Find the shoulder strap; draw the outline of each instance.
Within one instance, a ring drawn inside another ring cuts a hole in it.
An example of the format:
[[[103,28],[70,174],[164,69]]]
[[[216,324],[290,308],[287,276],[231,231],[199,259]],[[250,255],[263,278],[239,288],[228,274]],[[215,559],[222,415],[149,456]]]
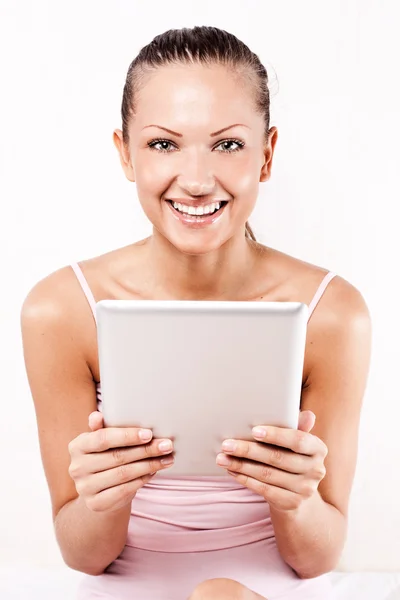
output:
[[[81,286],[91,308],[96,324],[97,324],[96,311],[96,301],[86,279],[78,263],[72,263],[70,266],[74,271]]]
[[[85,277],[78,263],[72,263],[70,266],[74,271],[79,282],[90,306],[93,314],[94,319],[97,325],[96,310],[96,301]],[[337,275],[332,272],[328,272],[323,279],[318,288],[312,300],[309,305],[309,310],[308,321],[309,321],[314,310],[317,305],[330,281]]]
[[[318,288],[309,306],[309,312],[308,321],[309,321],[314,310],[322,296],[326,288],[330,281],[334,278],[336,274],[332,272],[328,272],[323,279]]]

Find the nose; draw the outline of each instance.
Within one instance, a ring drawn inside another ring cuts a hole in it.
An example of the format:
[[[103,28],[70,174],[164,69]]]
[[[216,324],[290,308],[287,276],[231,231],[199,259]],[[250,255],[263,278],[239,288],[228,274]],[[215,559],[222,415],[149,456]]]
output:
[[[215,179],[207,166],[207,161],[198,157],[196,158],[191,158],[185,166],[182,173],[178,176],[177,181],[178,185],[187,193],[194,196],[211,194],[214,190],[215,186]]]

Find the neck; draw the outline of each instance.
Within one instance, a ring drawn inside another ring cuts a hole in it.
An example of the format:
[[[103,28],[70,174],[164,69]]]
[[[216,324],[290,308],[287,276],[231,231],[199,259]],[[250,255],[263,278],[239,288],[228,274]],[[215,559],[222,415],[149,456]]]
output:
[[[176,249],[166,238],[154,230],[153,234],[147,241],[147,262],[152,281],[152,286],[157,295],[172,299],[191,300],[233,300],[240,297],[240,293],[250,281],[257,257],[256,244],[241,234],[233,237],[222,246],[205,254],[195,254],[185,253]]]

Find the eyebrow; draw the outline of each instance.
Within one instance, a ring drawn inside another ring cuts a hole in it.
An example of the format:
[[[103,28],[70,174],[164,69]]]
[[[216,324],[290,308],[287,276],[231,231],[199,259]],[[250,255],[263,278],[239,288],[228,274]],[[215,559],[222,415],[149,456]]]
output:
[[[162,129],[175,136],[179,137],[183,137],[183,134],[176,132],[173,131],[165,127],[156,124],[152,124],[144,127],[143,129],[150,127],[156,127],[160,129]],[[210,134],[210,137],[214,137],[224,132],[225,131],[234,127],[240,126],[244,127],[249,128],[247,125],[241,124],[233,124],[226,127]]]

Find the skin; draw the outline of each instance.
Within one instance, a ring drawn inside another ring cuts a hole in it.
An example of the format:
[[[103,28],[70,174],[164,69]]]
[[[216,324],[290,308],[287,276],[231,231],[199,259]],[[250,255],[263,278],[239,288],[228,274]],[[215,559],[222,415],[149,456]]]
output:
[[[278,133],[274,126],[265,140],[263,116],[256,112],[251,87],[238,85],[237,78],[221,66],[180,65],[161,68],[148,77],[137,101],[137,113],[130,123],[128,146],[123,145],[121,129],[114,130],[113,139],[127,180],[136,183],[139,200],[145,213],[153,225],[153,234],[145,239],[80,263],[95,298],[220,300],[299,301],[309,304],[326,270],[245,238],[245,225],[257,201],[259,184],[269,180]],[[237,441],[235,450],[222,449],[217,461],[224,457],[234,461],[224,467],[239,481],[269,501],[278,542],[280,516],[299,511],[317,496],[340,512],[347,520],[348,503],[356,462],[359,418],[369,365],[370,343],[370,320],[368,310],[359,290],[337,275],[330,283],[308,325],[303,377],[299,430],[289,430],[267,427],[267,437],[260,442]],[[70,268],[66,267],[52,274],[37,286],[25,303],[23,318],[32,321],[55,309],[55,302],[68,322],[69,334],[87,368],[87,387],[100,380],[95,325],[85,298]],[[50,488],[54,514],[68,500],[77,496],[73,483],[66,475],[69,457],[61,450],[62,432],[57,438],[57,445],[44,430],[40,435],[43,460]],[[205,198],[230,200],[222,217],[215,224],[199,229],[186,227],[175,220],[164,198],[186,198],[188,203]],[[193,591],[191,598],[241,598],[251,600],[261,597],[237,582],[219,579],[205,582]],[[91,429],[97,429],[101,419],[93,393],[85,405],[77,409],[74,425],[69,428],[67,443],[87,427],[87,418],[91,412]],[[33,364],[41,358],[37,344],[31,356],[26,350],[27,366],[31,362],[31,389],[45,397],[44,384]],[[246,146],[236,152],[222,152],[237,147],[235,143],[222,144],[230,138],[240,139]],[[147,145],[156,138],[167,139],[169,144],[151,149]],[[211,133],[237,123],[244,123],[212,137]],[[174,135],[149,124],[158,124],[183,135]],[[37,417],[44,424],[44,407]]]

